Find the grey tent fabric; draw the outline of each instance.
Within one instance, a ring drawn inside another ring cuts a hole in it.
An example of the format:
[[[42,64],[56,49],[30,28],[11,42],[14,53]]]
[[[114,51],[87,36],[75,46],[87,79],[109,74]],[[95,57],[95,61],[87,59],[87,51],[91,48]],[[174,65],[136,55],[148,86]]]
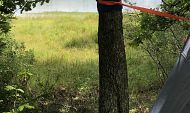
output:
[[[190,34],[189,34],[186,41],[184,46],[179,57],[168,78],[158,97],[153,106],[150,112],[151,113],[190,113]]]

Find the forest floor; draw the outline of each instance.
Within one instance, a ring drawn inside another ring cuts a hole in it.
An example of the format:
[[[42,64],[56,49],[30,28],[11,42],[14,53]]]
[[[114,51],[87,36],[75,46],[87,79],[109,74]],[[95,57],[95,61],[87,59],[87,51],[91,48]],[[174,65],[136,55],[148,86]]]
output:
[[[45,101],[50,104],[46,106],[46,110],[50,110],[49,105],[56,103],[62,105],[62,108],[59,108],[59,112],[65,112],[69,110],[74,109],[71,111],[80,111],[80,109],[86,110],[87,113],[89,108],[97,112],[98,106],[98,84],[99,80],[98,73],[98,41],[97,37],[98,27],[98,13],[82,13],[50,12],[52,13],[32,14],[33,15],[18,16],[13,22],[13,26],[12,32],[16,40],[20,42],[24,42],[27,50],[32,49],[34,52],[36,60],[34,66],[30,71],[36,76],[31,77],[29,83],[31,88],[37,95],[45,92],[49,92],[54,91],[54,98],[57,98],[51,102]],[[159,91],[158,85],[159,83],[155,75],[156,69],[151,60],[139,46],[134,48],[129,46],[126,39],[125,46],[126,44],[126,55],[127,59],[129,83],[130,101],[130,113],[148,113],[153,103],[156,98]],[[128,18],[124,16],[123,23],[125,24],[128,20]],[[67,101],[63,102],[60,101],[66,98]],[[124,30],[124,34],[128,31]]]

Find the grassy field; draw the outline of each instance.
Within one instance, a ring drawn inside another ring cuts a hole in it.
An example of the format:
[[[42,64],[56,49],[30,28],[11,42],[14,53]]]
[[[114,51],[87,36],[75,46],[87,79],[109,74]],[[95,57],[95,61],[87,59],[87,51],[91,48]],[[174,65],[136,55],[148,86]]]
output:
[[[98,47],[97,43],[98,21],[98,13],[74,13],[56,12],[51,13],[32,14],[32,16],[18,17],[13,22],[13,27],[12,31],[17,41],[25,43],[26,49],[30,49],[34,50],[36,60],[34,66],[30,71],[36,76],[31,77],[30,81],[30,85],[33,90],[37,93],[44,93],[45,87],[50,89],[53,88],[55,89],[61,86],[68,87],[73,91],[77,90],[81,92],[85,92],[91,89],[93,84],[98,85]],[[130,101],[131,105],[131,113],[136,112],[136,109],[140,109],[145,112],[151,105],[155,98],[156,93],[149,92],[150,89],[154,88],[157,84],[157,80],[155,76],[155,70],[154,66],[148,56],[145,55],[143,50],[139,47],[135,48],[129,47],[126,41],[126,52],[128,67],[129,85],[129,89],[131,97]],[[140,98],[139,96],[139,92],[142,93]],[[128,20],[125,16],[124,21]],[[142,104],[141,108],[136,108],[140,106]]]

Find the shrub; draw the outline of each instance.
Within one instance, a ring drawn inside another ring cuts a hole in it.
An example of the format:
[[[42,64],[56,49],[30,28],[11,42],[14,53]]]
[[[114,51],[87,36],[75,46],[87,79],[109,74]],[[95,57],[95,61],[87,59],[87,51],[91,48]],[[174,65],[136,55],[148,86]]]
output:
[[[23,100],[27,99],[27,98],[24,92],[27,88],[23,85],[24,83],[20,81],[27,78],[24,78],[18,77],[19,72],[29,72],[32,65],[33,65],[34,61],[34,55],[32,50],[30,50],[26,51],[25,48],[24,43],[18,43],[12,38],[7,34],[5,34],[0,36],[0,44],[4,46],[1,46],[0,48],[1,52],[0,53],[0,91],[1,89],[0,96],[0,101],[1,99],[0,106],[0,112],[7,112],[12,110],[16,110],[15,107],[20,107],[18,106],[14,106],[16,105],[12,103],[17,102],[16,104],[20,106],[19,102],[21,103],[21,100]],[[18,92],[23,93],[22,95],[25,95],[18,101],[16,101],[17,99],[21,98],[21,97]],[[21,86],[21,90],[20,88]]]

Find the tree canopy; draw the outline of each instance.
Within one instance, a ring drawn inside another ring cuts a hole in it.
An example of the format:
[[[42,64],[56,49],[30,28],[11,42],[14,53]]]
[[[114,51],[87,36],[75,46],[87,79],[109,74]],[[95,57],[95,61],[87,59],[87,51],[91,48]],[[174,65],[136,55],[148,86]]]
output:
[[[1,14],[10,14],[14,13],[15,10],[20,9],[21,9],[21,13],[23,11],[28,11],[32,10],[32,8],[36,7],[36,4],[39,3],[42,5],[46,2],[47,3],[51,0],[1,0],[0,7]]]
[[[190,25],[190,23],[188,22],[183,21],[169,18],[164,17],[147,13],[143,12],[140,13],[141,17],[139,21],[140,21],[140,26],[136,29],[139,29],[133,34],[134,40],[132,44],[137,45],[139,45],[144,39],[148,39],[151,38],[153,33],[157,31],[164,31],[170,27],[172,25],[176,23],[180,23],[183,27],[185,29],[187,29]],[[160,10],[167,13],[178,16],[188,18],[190,11],[190,1],[188,0],[162,0],[162,3],[159,8],[154,9],[156,10]]]

